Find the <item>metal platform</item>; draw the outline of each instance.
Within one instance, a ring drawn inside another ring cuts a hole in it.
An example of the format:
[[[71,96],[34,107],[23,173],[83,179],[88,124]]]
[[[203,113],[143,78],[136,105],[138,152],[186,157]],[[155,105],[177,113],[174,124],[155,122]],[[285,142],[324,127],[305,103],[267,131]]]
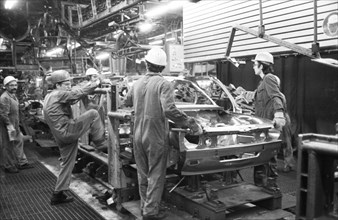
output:
[[[235,184],[231,186],[224,186],[219,182],[215,181],[213,182],[208,182],[209,187],[208,193],[202,190],[191,192],[187,190],[185,186],[177,188],[172,192],[165,190],[165,200],[170,203],[175,204],[180,209],[184,209],[192,215],[200,219],[204,219],[221,220],[225,219],[227,215],[231,213],[240,206],[246,204],[251,203],[266,209],[266,211],[271,210],[281,209],[281,203],[282,195],[280,192],[274,193],[270,193],[263,190],[264,189],[247,183]]]
[[[195,220],[197,219],[192,217],[192,216],[185,212],[181,210],[178,210],[177,207],[173,206],[173,205],[162,202],[160,206],[162,211],[165,213],[165,218],[162,220]],[[123,203],[122,202],[122,206],[133,215],[136,219],[137,220],[142,220],[141,212],[140,207],[140,200],[135,200]]]
[[[31,219],[70,220],[104,220],[104,218],[84,202],[75,194],[71,191],[68,191],[67,194],[73,196],[75,200],[74,202],[66,204],[62,204],[55,206],[50,206],[50,198],[57,178],[46,168],[41,163],[36,161],[34,164],[34,168],[23,170],[16,174],[12,174],[2,173],[0,181],[0,220],[27,220]]]

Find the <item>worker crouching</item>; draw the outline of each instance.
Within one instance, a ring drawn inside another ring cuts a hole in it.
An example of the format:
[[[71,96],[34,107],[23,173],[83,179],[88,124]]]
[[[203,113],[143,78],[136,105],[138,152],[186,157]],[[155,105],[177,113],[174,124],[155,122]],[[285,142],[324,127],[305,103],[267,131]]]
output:
[[[87,111],[78,117],[74,119],[71,107],[74,104],[82,98],[95,90],[100,85],[100,79],[95,82],[90,82],[75,89],[72,89],[71,84],[71,78],[68,72],[64,70],[59,70],[51,73],[51,75],[46,79],[51,82],[53,86],[53,90],[45,97],[43,110],[45,119],[58,145],[61,157],[61,161],[60,170],[53,195],[51,200],[51,204],[54,205],[61,203],[65,203],[73,201],[73,198],[69,197],[64,194],[64,191],[69,189],[71,178],[71,174],[75,164],[78,148],[78,139],[89,130],[96,148],[101,151],[107,151],[107,142],[104,136],[104,127],[98,112],[93,109]]]

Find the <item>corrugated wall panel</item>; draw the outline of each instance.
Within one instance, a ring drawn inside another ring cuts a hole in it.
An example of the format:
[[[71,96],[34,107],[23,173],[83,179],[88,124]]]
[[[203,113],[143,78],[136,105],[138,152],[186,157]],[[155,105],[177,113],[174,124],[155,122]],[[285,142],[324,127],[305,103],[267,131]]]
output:
[[[238,0],[234,1],[216,0],[203,0],[197,3],[191,4],[183,9],[183,23],[184,45],[185,62],[196,62],[214,59],[223,59],[226,51],[227,42],[233,25],[237,23],[257,31],[259,23],[259,0]],[[311,45],[314,40],[314,8],[314,4],[313,0],[267,0],[263,2],[263,22],[265,26],[266,34],[310,49]],[[272,52],[288,52],[290,50],[238,30],[236,33],[231,51],[231,57],[249,56],[253,55],[259,51],[264,50]],[[317,3],[317,23],[318,41],[321,47],[328,46],[332,46],[338,48],[337,38],[329,37],[324,34],[322,28],[322,24],[325,17],[331,12],[337,11],[338,5],[337,1],[331,0],[319,0]]]
[[[290,25],[298,24],[302,24],[304,21],[304,19],[312,24],[309,26],[306,27],[312,29],[313,27],[313,11],[311,10],[308,15],[312,15],[307,17],[299,18],[295,18],[289,21],[283,21],[279,23],[274,23],[270,25],[265,25],[267,26],[266,30],[272,30],[273,28],[277,28],[277,34],[278,32],[279,31],[283,31],[282,27],[290,27]],[[204,38],[211,35],[211,37],[215,38],[220,33],[224,34],[222,35],[229,34],[230,30],[226,31],[223,29],[216,29],[216,30],[208,32],[203,31],[203,33],[190,33],[194,35],[195,36],[190,38],[190,41],[186,42],[185,40],[185,45],[188,46],[189,44],[193,44],[197,43],[191,40],[197,39],[204,40],[200,38]],[[251,37],[247,34],[243,34],[245,33],[238,32],[236,36],[236,40],[241,35],[245,35],[249,37]],[[245,26],[250,27],[257,27],[257,25],[255,24],[250,23],[246,23]],[[321,17],[320,15],[322,15],[323,19],[326,14],[327,13],[323,14],[319,14],[318,17],[319,22]],[[284,32],[286,32],[289,30],[286,28],[284,28]],[[215,27],[210,27],[209,26],[208,31],[211,29]],[[268,33],[271,35],[276,33],[270,32]],[[280,20],[284,20],[282,16]],[[304,26],[300,28],[304,29]],[[184,36],[188,38],[189,34],[188,36]],[[267,20],[269,19],[265,19],[263,20]]]

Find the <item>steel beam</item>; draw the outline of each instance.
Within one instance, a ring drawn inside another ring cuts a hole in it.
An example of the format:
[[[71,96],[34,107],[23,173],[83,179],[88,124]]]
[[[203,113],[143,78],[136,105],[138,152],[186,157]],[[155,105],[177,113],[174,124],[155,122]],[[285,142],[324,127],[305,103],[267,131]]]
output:
[[[289,42],[281,40],[281,39],[265,34],[262,34],[261,37],[259,32],[246,27],[238,24],[237,24],[232,27],[236,29],[260,38],[264,39],[268,41],[276,44],[290,49],[294,51],[312,58],[316,58],[314,54],[312,53],[311,49],[308,49]],[[228,49],[229,50],[232,48]]]

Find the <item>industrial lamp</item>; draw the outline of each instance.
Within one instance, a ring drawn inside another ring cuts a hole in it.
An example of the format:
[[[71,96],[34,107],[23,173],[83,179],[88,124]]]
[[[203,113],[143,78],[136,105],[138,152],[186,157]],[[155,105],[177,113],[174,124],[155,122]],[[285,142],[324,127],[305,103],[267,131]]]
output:
[[[18,2],[18,0],[7,0],[6,2],[5,0],[4,7],[4,8],[9,10],[13,8]]]

